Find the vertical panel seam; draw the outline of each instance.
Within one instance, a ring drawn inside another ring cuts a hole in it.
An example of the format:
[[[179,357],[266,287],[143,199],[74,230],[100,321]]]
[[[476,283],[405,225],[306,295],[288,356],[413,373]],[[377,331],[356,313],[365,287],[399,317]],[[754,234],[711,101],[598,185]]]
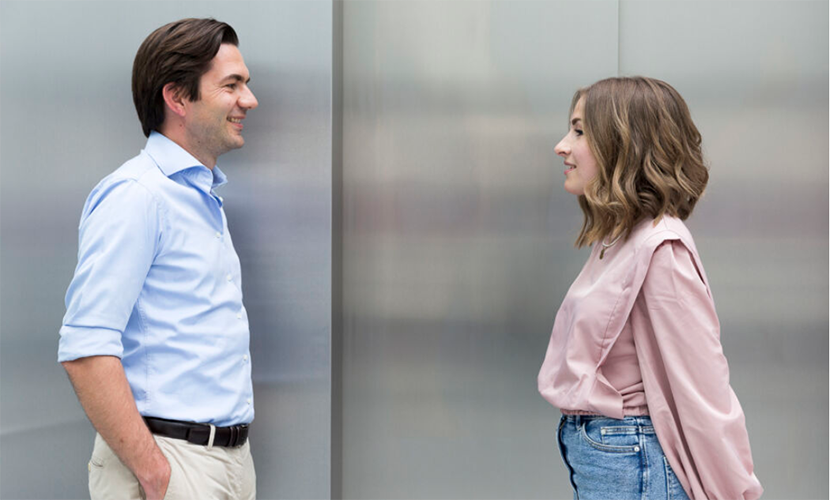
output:
[[[617,26],[618,30],[617,37],[617,77],[621,76],[621,14],[620,16],[621,8],[621,4],[622,0],[617,0]]]

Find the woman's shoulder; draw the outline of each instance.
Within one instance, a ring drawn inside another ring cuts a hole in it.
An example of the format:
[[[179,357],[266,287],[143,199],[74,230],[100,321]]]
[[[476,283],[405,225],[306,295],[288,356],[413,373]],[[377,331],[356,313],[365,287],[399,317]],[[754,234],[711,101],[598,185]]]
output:
[[[636,225],[620,253],[620,263],[628,269],[627,278],[624,283],[628,286],[633,285],[637,291],[651,270],[654,274],[656,268],[663,268],[670,270],[679,267],[697,269],[701,277],[705,276],[692,235],[682,220],[674,217],[665,216],[657,220],[648,219],[641,221]]]
[[[633,250],[637,255],[649,256],[666,241],[680,241],[693,255],[697,253],[692,235],[682,220],[678,218],[669,216],[664,216],[656,220],[646,219],[639,222],[634,228],[629,238]]]

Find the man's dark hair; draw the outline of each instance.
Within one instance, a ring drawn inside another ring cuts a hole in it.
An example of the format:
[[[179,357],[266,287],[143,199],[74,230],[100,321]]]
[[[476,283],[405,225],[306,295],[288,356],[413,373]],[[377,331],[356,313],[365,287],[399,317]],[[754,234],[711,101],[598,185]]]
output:
[[[145,137],[160,127],[165,117],[165,105],[163,97],[163,89],[165,85],[172,82],[185,97],[192,101],[200,100],[199,87],[201,76],[209,70],[211,62],[218,52],[222,44],[238,45],[238,37],[231,25],[211,19],[187,18],[167,24],[157,29],[147,37],[139,48],[134,61],[132,76],[132,92],[134,102]]]

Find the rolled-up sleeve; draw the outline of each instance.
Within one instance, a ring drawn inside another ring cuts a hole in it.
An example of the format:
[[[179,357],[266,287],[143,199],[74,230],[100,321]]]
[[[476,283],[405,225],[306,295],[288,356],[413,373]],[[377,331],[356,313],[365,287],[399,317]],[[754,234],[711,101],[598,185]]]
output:
[[[67,310],[60,331],[58,361],[62,362],[89,356],[104,355],[123,356],[122,334],[129,320],[157,251],[158,246],[161,214],[156,200],[146,187],[131,179],[107,179],[95,188],[87,200],[80,222],[78,261],[74,276],[68,289],[65,300]]]
[[[659,440],[669,463],[686,490],[693,498],[726,499],[758,499],[763,490],[753,471],[753,462],[742,408],[729,383],[729,368],[721,347],[719,323],[712,298],[692,254],[680,240],[664,241],[655,251],[631,318],[637,352],[650,413]]]

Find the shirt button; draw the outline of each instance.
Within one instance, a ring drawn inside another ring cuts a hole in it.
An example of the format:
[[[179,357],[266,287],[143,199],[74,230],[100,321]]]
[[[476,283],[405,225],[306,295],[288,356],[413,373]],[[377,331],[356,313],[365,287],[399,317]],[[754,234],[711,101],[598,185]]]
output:
[[[238,318],[236,319],[242,319],[242,314],[243,313],[239,312],[236,317]]]
[[[252,402],[251,398],[248,398],[246,401],[249,406]]]
[[[246,361],[248,360],[248,355],[246,354],[247,355],[243,355],[243,360]]]
[[[232,279],[232,277],[229,273],[226,278],[228,279],[226,280],[230,282]]]
[[[640,447],[639,446],[635,446],[634,449],[635,452],[639,452],[640,451]]]
[[[220,196],[218,198],[220,202],[223,202],[223,198],[224,197]]]
[[[216,232],[215,235],[217,239],[221,238],[221,234],[220,232]]]

